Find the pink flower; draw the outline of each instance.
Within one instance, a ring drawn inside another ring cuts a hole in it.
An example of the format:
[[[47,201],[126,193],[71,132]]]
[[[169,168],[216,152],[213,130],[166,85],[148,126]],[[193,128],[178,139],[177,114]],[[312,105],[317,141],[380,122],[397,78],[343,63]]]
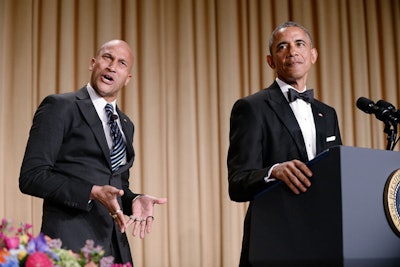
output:
[[[9,238],[5,238],[5,241],[4,239],[7,248],[10,249],[15,249],[19,247],[20,239],[19,237],[7,237]]]
[[[29,256],[25,264],[26,267],[52,267],[54,266],[52,262],[46,254],[42,252],[35,252]]]
[[[127,262],[129,263],[123,264],[112,264],[111,267],[132,267],[131,263]]]

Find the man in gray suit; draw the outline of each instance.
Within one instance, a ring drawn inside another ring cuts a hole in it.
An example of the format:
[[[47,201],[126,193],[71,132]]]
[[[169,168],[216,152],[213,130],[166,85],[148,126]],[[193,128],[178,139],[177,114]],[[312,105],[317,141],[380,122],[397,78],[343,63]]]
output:
[[[76,92],[49,96],[44,99],[35,113],[20,173],[19,184],[21,192],[44,199],[41,231],[52,238],[60,238],[65,248],[78,252],[85,244],[86,240],[91,240],[105,249],[107,255],[113,255],[115,263],[132,263],[131,253],[125,231],[129,225],[133,224],[133,235],[139,234],[141,238],[150,231],[153,220],[153,205],[166,203],[167,199],[134,193],[129,189],[129,169],[133,164],[135,154],[133,144],[134,124],[115,104],[119,91],[128,84],[132,76],[133,55],[128,44],[121,40],[112,40],[102,45],[90,64],[91,78],[88,84]],[[117,158],[111,156],[118,146]],[[129,220],[125,220],[125,215],[131,216]],[[106,104],[109,109],[109,113],[105,110]]]
[[[299,24],[292,22],[287,22],[278,26],[272,33],[269,44],[270,53],[267,57],[267,62],[271,68],[275,70],[277,77],[271,86],[254,94],[238,100],[232,108],[230,127],[230,143],[227,161],[228,169],[229,192],[231,200],[239,202],[251,201],[245,220],[240,266],[251,266],[249,259],[249,240],[252,200],[279,180],[283,182],[295,194],[305,193],[311,185],[310,180],[312,173],[305,163],[329,147],[342,144],[336,112],[333,108],[313,98],[312,90],[307,90],[306,83],[309,70],[316,61],[318,55],[309,31]],[[274,231],[274,229],[265,229],[265,231]],[[285,211],[276,210],[277,213]]]

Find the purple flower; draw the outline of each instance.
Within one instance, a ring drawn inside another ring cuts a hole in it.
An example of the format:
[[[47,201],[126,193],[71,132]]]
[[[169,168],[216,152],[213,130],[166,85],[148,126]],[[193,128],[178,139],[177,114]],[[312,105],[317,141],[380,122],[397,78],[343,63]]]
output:
[[[37,237],[30,240],[27,245],[27,250],[28,254],[32,254],[35,252],[42,252],[47,254],[56,260],[59,260],[59,257],[52,251],[50,249],[47,244],[45,237],[43,233],[40,233]]]
[[[108,257],[103,257],[100,261],[100,267],[108,267],[112,266],[112,265],[114,261],[114,257],[112,256],[106,256]]]
[[[37,251],[42,252],[44,252],[48,250],[48,248],[47,243],[43,234],[41,232],[37,237],[30,240],[27,245],[27,250],[28,254],[31,254]]]
[[[52,239],[48,241],[48,245],[50,249],[61,249],[62,247],[62,241],[59,239]]]

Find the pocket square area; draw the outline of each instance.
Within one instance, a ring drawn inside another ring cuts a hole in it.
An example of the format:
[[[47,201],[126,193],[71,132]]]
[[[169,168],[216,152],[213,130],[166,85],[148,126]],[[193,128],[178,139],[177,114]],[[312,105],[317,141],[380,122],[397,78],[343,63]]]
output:
[[[336,136],[330,136],[326,138],[326,142],[331,142],[336,140]]]

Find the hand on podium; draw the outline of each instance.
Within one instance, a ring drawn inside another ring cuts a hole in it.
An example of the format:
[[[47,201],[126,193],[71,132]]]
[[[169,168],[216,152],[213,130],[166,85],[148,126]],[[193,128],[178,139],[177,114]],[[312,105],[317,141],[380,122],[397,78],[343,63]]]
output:
[[[271,173],[271,177],[282,181],[291,189],[294,194],[298,195],[298,194],[306,192],[311,185],[309,178],[313,177],[312,176],[312,171],[308,168],[306,164],[298,160],[292,160],[290,161],[284,162],[274,167]]]

